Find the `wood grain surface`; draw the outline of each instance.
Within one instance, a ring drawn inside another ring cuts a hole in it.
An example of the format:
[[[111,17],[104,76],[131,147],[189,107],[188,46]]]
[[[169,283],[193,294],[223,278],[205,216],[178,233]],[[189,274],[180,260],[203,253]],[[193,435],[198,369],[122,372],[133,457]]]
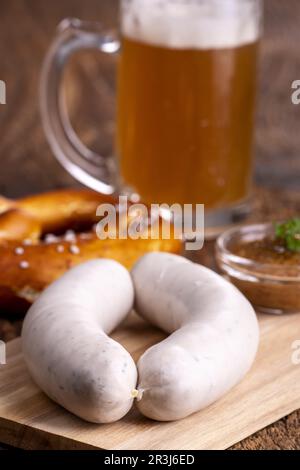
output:
[[[0,440],[25,449],[48,448],[127,450],[137,449],[144,450],[208,450],[223,450],[271,423],[300,407],[300,366],[293,364],[291,346],[297,337],[296,330],[299,321],[296,315],[287,315],[278,317],[267,315],[259,315],[261,335],[260,348],[255,362],[251,370],[242,382],[221,399],[204,410],[177,422],[159,423],[145,418],[134,408],[121,420],[115,423],[103,425],[97,425],[86,423],[67,412],[47,398],[32,381],[22,357],[20,339],[15,340],[8,344],[7,365],[0,370]],[[159,330],[151,327],[134,314],[112,336],[128,350],[136,362],[147,348],[161,340],[165,336]]]
[[[0,79],[7,83],[7,105],[0,105],[0,193],[12,197],[33,193],[48,189],[77,184],[56,162],[46,141],[42,128],[38,108],[38,83],[42,61],[53,36],[57,24],[65,17],[78,17],[89,20],[99,20],[109,28],[117,26],[118,0],[54,0],[12,0],[0,3]],[[289,214],[300,213],[300,161],[299,157],[300,141],[300,106],[293,105],[290,98],[292,81],[300,78],[300,56],[299,52],[300,36],[300,0],[266,0],[265,37],[262,45],[259,106],[257,121],[255,178],[257,186],[254,197],[255,210],[251,216],[252,221],[279,218]],[[66,72],[65,83],[72,123],[84,142],[95,150],[107,155],[111,152],[114,132],[115,80],[115,59],[104,57],[94,52],[84,52],[73,59]],[[284,419],[236,445],[234,449],[300,449],[300,412],[296,412]],[[19,335],[21,321],[13,322],[2,313],[0,324],[0,337],[7,340]],[[212,245],[208,243],[199,256],[199,260],[212,267],[214,262]]]

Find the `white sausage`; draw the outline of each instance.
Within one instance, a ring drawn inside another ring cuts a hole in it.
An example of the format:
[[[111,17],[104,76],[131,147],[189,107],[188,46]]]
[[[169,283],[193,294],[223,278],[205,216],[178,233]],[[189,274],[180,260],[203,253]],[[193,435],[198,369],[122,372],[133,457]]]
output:
[[[123,417],[132,406],[132,391],[136,386],[137,375],[135,363],[127,351],[119,344],[107,336],[127,315],[132,308],[134,296],[132,281],[129,272],[117,262],[110,260],[95,260],[83,264],[71,270],[45,290],[28,312],[22,331],[22,341],[24,357],[33,379],[49,397],[76,415],[90,422],[101,423],[113,422]]]
[[[178,256],[164,253],[152,253],[146,255],[138,261],[132,271],[136,297],[135,304],[137,312],[147,320],[171,335],[163,341],[147,350],[138,362],[139,384],[138,409],[146,416],[156,420],[165,421],[181,419],[207,406],[219,398],[240,381],[251,367],[257,351],[259,336],[258,322],[253,308],[243,295],[231,284],[212,271]]]

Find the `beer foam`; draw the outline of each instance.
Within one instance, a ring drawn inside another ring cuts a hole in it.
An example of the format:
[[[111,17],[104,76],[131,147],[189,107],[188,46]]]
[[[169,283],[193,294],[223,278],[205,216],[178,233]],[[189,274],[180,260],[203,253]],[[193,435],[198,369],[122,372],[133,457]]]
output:
[[[123,0],[121,27],[124,36],[144,43],[178,49],[215,49],[236,47],[255,42],[259,38],[261,31],[261,15],[260,0],[241,0],[237,1],[227,0],[211,0],[207,2],[196,0]]]

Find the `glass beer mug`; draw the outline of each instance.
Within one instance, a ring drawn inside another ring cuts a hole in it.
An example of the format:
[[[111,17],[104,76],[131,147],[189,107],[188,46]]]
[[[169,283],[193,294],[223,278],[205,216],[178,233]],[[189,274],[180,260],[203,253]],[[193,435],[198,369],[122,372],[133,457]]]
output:
[[[215,226],[228,223],[244,213],[247,208],[251,187],[254,120],[257,83],[257,59],[262,20],[262,0],[121,0],[120,39],[102,31],[98,25],[74,20],[65,20],[58,35],[49,52],[43,69],[41,103],[43,120],[47,136],[56,157],[73,176],[89,187],[106,194],[123,194],[137,197],[146,204],[156,203],[205,204],[208,224]],[[71,127],[64,104],[61,82],[64,67],[71,54],[83,48],[94,48],[109,54],[120,51],[118,68],[116,156],[106,160],[92,152],[81,143]]]

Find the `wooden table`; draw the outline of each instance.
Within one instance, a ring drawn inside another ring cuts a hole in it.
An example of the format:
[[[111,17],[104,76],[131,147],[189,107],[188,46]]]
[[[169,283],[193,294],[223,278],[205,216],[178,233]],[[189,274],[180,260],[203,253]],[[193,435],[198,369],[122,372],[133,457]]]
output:
[[[91,20],[99,20],[109,27],[116,27],[118,0],[57,0],[50,3],[46,0],[11,0],[0,5],[0,79],[7,83],[7,105],[0,107],[0,160],[2,164],[0,175],[0,193],[12,197],[22,196],[28,193],[76,184],[72,178],[56,163],[44,137],[38,110],[38,83],[41,64],[57,25],[62,18],[70,16]],[[266,28],[261,57],[260,92],[256,146],[256,172],[255,210],[251,217],[254,220],[265,220],[300,213],[300,162],[299,158],[300,140],[300,106],[292,105],[290,97],[292,80],[300,79],[300,31],[299,27],[300,13],[300,4],[298,0],[266,0]],[[107,155],[111,152],[114,129],[115,82],[114,77],[115,66],[114,59],[101,56],[93,52],[85,52],[73,59],[66,73],[66,85],[68,102],[73,124],[86,144],[97,151]],[[300,449],[300,412],[296,412],[235,446],[234,449]],[[0,321],[0,338],[7,340],[19,335],[20,322],[11,322],[3,317]],[[209,265],[213,264],[212,247],[209,243],[199,256],[199,260]]]

